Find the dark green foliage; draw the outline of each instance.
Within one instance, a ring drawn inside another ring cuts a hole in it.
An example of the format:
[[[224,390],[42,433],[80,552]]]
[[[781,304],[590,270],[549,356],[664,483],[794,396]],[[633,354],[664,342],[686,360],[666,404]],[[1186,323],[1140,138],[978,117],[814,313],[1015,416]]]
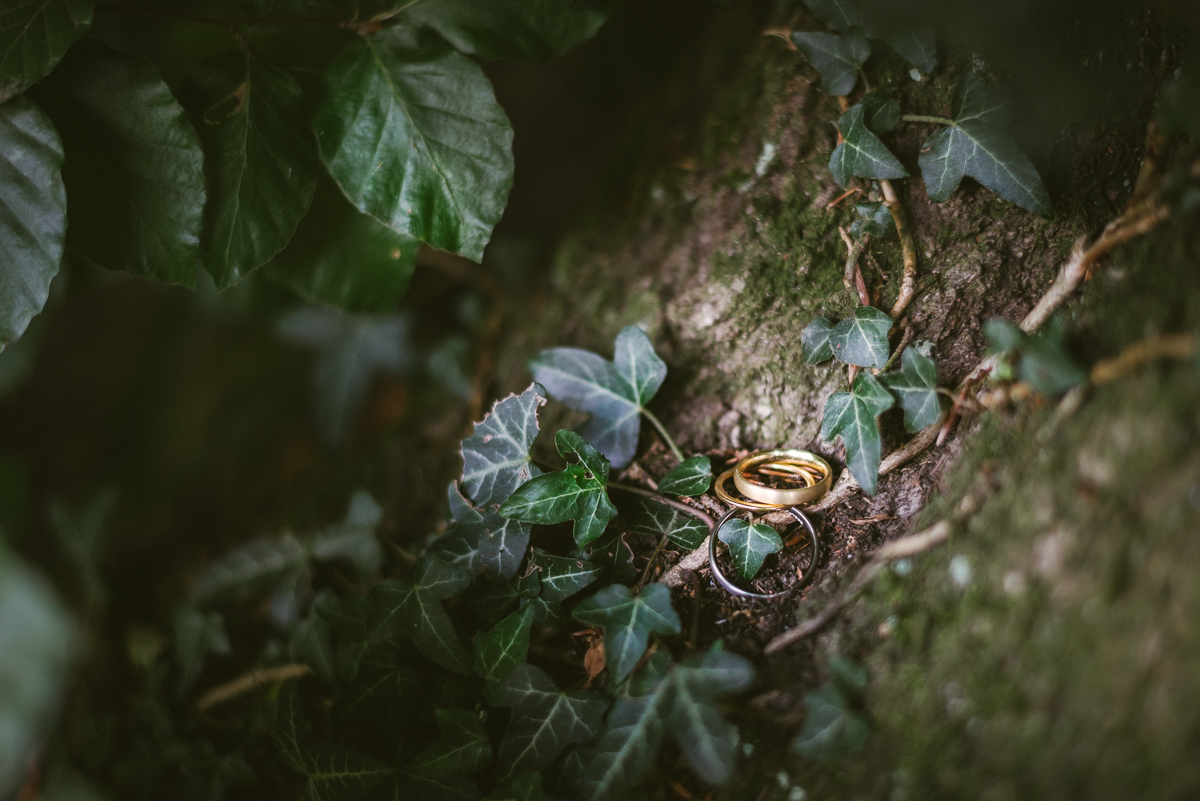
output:
[[[1076,362],[1065,349],[1063,339],[1065,332],[1061,318],[1056,317],[1044,326],[1042,330],[1033,336],[1028,336],[1016,326],[1006,320],[994,319],[985,324],[984,333],[997,351],[1011,351],[1017,358],[1017,376],[1043,395],[1058,395],[1088,380],[1088,372]]]
[[[856,753],[864,747],[871,734],[870,725],[858,710],[868,679],[866,671],[862,665],[843,657],[836,656],[830,659],[829,667],[833,681],[805,694],[804,701],[807,712],[804,728],[791,745],[800,754],[818,760],[828,760]]]
[[[852,223],[849,229],[851,235],[856,239],[862,241],[866,234],[877,238],[885,238],[895,231],[895,221],[889,209],[881,202],[858,203],[855,208],[860,217]]]
[[[898,398],[900,405],[904,410],[905,424],[907,431],[915,432],[934,424],[940,419],[949,400],[937,392],[937,366],[929,355],[931,343],[925,342],[906,349],[903,354],[901,370],[881,376],[882,383]]]
[[[808,364],[816,364],[833,358],[834,354],[830,339],[835,326],[832,322],[818,315],[802,332],[802,353],[805,360]]]
[[[794,32],[791,36],[792,41],[821,75],[821,88],[827,95],[848,95],[858,82],[859,70],[871,53],[871,45],[858,29],[852,29],[844,36],[824,33],[804,32]]]
[[[14,0],[6,4],[0,19],[0,77],[0,102],[4,102],[17,95],[48,73],[58,62],[67,50],[90,26],[94,3],[90,0]]]
[[[908,177],[909,173],[877,136],[866,124],[863,104],[850,107],[841,117],[838,124],[843,140],[832,153],[829,164],[830,171],[839,185],[845,188],[853,177],[880,179],[894,179]]]
[[[651,499],[637,497],[628,502],[630,508],[629,523],[635,532],[659,538],[665,535],[672,544],[688,550],[695,550],[708,534],[708,528],[703,522],[693,516]]]
[[[884,312],[871,306],[860,306],[855,311],[854,316],[838,323],[829,334],[829,342],[833,355],[843,363],[872,368],[883,368],[888,360],[889,350],[887,335],[892,325],[892,319]]]
[[[851,391],[833,393],[825,404],[820,438],[828,442],[840,435],[846,448],[846,462],[849,470],[867,495],[875,495],[882,450],[882,442],[876,418],[895,404],[895,399],[870,373],[861,372],[856,379]]]
[[[525,664],[516,669],[503,683],[500,689],[506,702],[512,707],[513,713],[499,748],[500,781],[509,780],[528,771],[547,767],[568,745],[589,742],[599,729],[609,699],[599,693],[586,691],[561,691],[546,673],[533,665]]]
[[[604,628],[606,662],[611,676],[619,681],[626,678],[645,652],[652,632],[668,635],[678,634],[681,630],[681,623],[670,602],[670,591],[662,584],[647,584],[636,596],[624,585],[614,584],[579,603],[572,614],[580,622]]]
[[[575,0],[498,0],[481,6],[469,0],[442,0],[442,2],[418,2],[405,13],[406,20],[435,30],[460,52],[483,59],[504,59],[522,61],[541,61],[560,55],[589,39],[596,33],[607,17],[607,3],[580,3]]]
[[[402,633],[411,638],[419,650],[434,661],[450,670],[464,674],[470,673],[470,659],[456,632],[452,621],[440,602],[459,593],[470,584],[470,574],[462,568],[450,565],[436,557],[427,557],[417,565],[411,580],[391,579],[378,583],[371,591],[372,608],[366,626],[371,638],[378,641]]]
[[[534,383],[524,393],[497,401],[492,410],[476,428],[472,435],[462,442],[463,470],[462,483],[465,493],[476,506],[483,508],[504,502],[518,486],[541,472],[531,461],[529,451],[539,431],[537,410],[546,403],[546,393],[540,385]]]
[[[783,541],[772,526],[760,523],[750,523],[739,518],[734,518],[725,523],[717,532],[718,538],[727,545],[731,559],[740,576],[747,582],[756,576],[767,556],[783,549]]]
[[[707,456],[698,456],[686,460],[671,470],[660,480],[658,488],[660,493],[688,496],[701,496],[708,490],[713,478],[711,464]]]

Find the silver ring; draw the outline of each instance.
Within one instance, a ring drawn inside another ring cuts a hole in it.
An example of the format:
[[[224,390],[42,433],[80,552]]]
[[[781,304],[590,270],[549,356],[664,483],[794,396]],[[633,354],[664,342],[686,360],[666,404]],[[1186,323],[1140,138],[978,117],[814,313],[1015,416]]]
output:
[[[798,507],[790,507],[786,510],[805,528],[809,535],[813,549],[813,557],[809,570],[791,586],[779,592],[766,594],[752,592],[738,587],[729,580],[719,568],[716,556],[716,544],[719,532],[725,523],[733,517],[749,510],[735,508],[726,513],[717,524],[709,539],[709,562],[712,575],[719,585],[733,596],[757,600],[771,600],[783,597],[808,584],[815,574],[819,555],[819,538],[809,518]]]

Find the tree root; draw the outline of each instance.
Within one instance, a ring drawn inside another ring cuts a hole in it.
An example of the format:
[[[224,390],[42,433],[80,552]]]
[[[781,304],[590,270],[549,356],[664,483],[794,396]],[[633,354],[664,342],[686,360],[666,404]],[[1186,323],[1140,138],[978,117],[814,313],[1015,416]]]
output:
[[[899,319],[904,313],[915,295],[916,276],[918,263],[917,253],[912,230],[909,224],[903,207],[890,180],[884,179],[879,182],[884,194],[884,204],[892,215],[900,241],[904,267],[898,298],[889,315],[894,319]]]
[[[1098,386],[1107,383],[1128,373],[1147,362],[1163,358],[1187,359],[1195,355],[1197,346],[1196,338],[1189,334],[1166,336],[1153,336],[1131,345],[1115,358],[1098,362],[1093,368],[1090,374],[1091,383]]]

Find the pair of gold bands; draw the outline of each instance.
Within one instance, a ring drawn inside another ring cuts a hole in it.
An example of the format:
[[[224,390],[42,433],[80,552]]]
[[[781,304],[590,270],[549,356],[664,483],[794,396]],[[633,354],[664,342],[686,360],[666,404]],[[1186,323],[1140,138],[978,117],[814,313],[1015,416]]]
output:
[[[833,471],[822,457],[808,451],[792,449],[777,449],[757,452],[744,457],[735,467],[720,474],[713,489],[720,500],[738,508],[756,510],[771,510],[783,507],[803,506],[817,501],[830,489]],[[786,488],[770,487],[755,477],[767,471],[769,475],[781,475],[795,478],[805,483],[804,487]],[[742,498],[736,498],[726,488],[731,477]]]

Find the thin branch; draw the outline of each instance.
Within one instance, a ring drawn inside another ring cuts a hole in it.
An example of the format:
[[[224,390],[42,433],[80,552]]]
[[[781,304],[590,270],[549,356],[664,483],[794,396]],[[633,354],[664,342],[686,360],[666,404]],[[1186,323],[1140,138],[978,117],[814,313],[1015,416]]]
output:
[[[636,591],[640,591],[646,582],[649,576],[653,566],[658,556],[667,543],[669,537],[669,533],[664,533],[650,556],[640,579],[636,587]]]
[[[647,409],[643,408],[641,413],[656,429],[677,459],[681,464],[685,459],[684,455],[673,439],[667,432],[664,426],[655,415]]]
[[[840,598],[824,607],[818,615],[793,628],[786,630],[771,641],[763,651],[767,654],[773,654],[794,643],[820,631],[826,626],[857,596],[888,562],[918,554],[947,541],[951,532],[951,524],[946,521],[942,521],[926,530],[885,544],[876,551],[867,565],[861,569],[847,590]]]
[[[944,125],[955,125],[955,121],[947,118],[923,115],[903,115],[899,118],[905,122],[937,124]]]
[[[1188,359],[1195,355],[1197,345],[1195,337],[1189,334],[1167,336],[1153,336],[1131,345],[1115,358],[1101,361],[1094,366],[1090,375],[1091,383],[1098,385],[1107,383],[1128,373],[1147,362],[1162,358]]]
[[[299,663],[289,663],[266,669],[254,669],[230,681],[215,687],[199,699],[196,706],[202,712],[232,700],[237,697],[261,687],[271,684],[305,677],[313,672],[308,665]]]
[[[909,343],[913,335],[913,328],[906,320],[903,329],[902,340],[882,368],[873,371],[873,375],[888,371],[892,366],[898,360]]]
[[[715,522],[704,512],[691,506],[664,496],[655,492],[632,486],[618,483],[611,482],[606,485],[610,489],[615,489],[649,498],[655,501],[679,510],[696,518],[702,522],[711,530],[715,526]]]
[[[855,241],[843,227],[839,227],[839,233],[843,242],[848,250],[844,268],[843,282],[845,289],[855,292],[857,300],[857,293],[855,289],[855,275],[858,268],[859,259],[868,242],[866,234],[862,241]]]
[[[912,229],[908,221],[905,210],[898,197],[890,180],[884,179],[879,182],[885,197],[884,202],[893,218],[901,246],[903,262],[903,271],[898,298],[889,315],[894,319],[899,319],[903,314],[914,297],[918,262],[917,252]]]

